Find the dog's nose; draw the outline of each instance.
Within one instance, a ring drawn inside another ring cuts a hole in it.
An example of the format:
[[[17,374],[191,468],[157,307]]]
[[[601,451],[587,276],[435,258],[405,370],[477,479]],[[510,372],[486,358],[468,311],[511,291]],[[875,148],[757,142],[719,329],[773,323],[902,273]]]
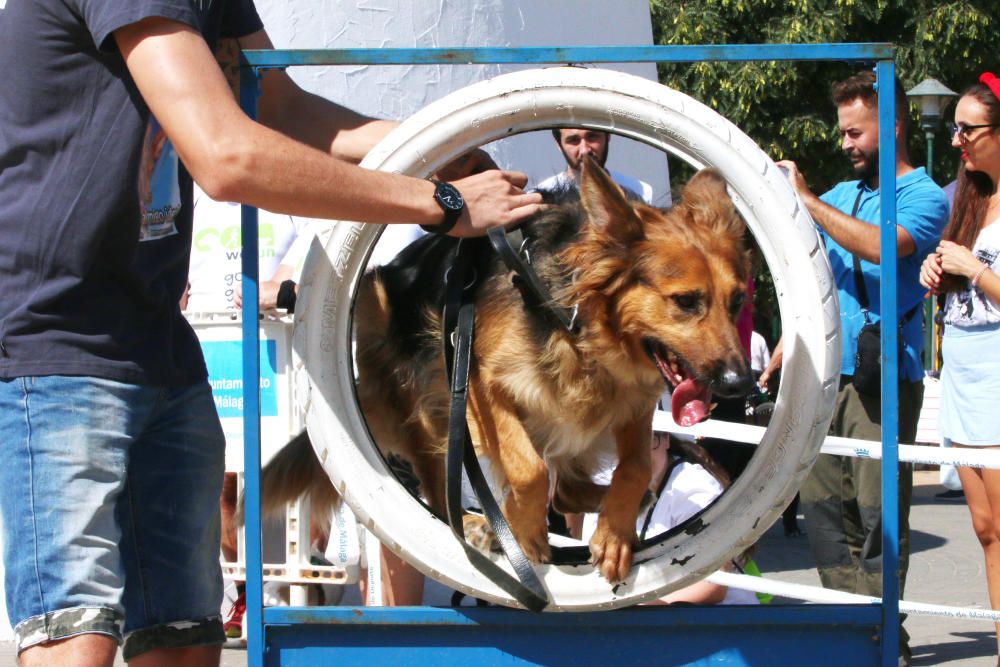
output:
[[[712,388],[713,393],[725,398],[742,397],[748,395],[754,387],[754,381],[748,365],[744,362],[736,366],[727,366],[722,370]]]

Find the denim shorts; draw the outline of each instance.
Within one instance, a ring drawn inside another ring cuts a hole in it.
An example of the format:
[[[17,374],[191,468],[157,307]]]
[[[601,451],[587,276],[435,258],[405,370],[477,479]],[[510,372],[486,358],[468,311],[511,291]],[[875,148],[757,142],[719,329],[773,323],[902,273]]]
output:
[[[221,643],[225,640],[220,615],[223,590],[219,560],[220,523],[218,505],[223,476],[225,443],[208,383],[173,389],[126,384],[99,378],[51,376],[0,380],[0,508],[2,512],[6,599],[18,649],[85,633],[106,634],[123,643],[125,660],[151,649]]]

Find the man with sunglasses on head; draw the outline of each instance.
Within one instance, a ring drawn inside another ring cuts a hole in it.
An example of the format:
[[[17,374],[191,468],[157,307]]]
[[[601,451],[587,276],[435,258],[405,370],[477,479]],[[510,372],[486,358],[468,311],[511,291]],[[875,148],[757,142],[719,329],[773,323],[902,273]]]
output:
[[[836,106],[843,150],[851,162],[857,180],[842,182],[820,197],[811,192],[794,161],[779,162],[817,224],[829,257],[840,302],[842,349],[840,385],[830,435],[877,441],[881,440],[881,395],[858,390],[853,383],[859,333],[867,321],[877,322],[882,317],[879,288],[880,238],[880,196],[878,108],[874,74],[867,70],[831,86],[832,98]],[[882,545],[881,540],[881,465],[879,460],[821,454],[800,493],[810,543],[824,587],[873,596],[881,596]],[[898,360],[899,442],[913,443],[923,395],[923,370],[920,359],[923,340],[920,313],[925,290],[917,282],[922,261],[936,246],[947,221],[948,205],[943,193],[922,168],[915,168],[909,159],[906,140],[909,118],[907,99],[898,79],[895,83],[896,112],[895,129],[896,246],[898,259],[897,317],[901,327],[902,352]],[[899,556],[900,596],[904,589],[909,554],[909,511],[912,492],[912,465],[899,465]],[[900,627],[900,663],[908,665],[910,658],[907,633]]]

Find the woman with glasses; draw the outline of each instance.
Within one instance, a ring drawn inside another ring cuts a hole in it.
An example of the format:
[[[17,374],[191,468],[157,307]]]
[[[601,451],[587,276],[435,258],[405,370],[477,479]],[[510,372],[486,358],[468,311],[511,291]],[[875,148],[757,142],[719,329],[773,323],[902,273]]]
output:
[[[964,91],[957,104],[951,144],[962,152],[952,216],[935,253],[930,254],[921,267],[921,283],[935,293],[945,294],[942,385],[939,432],[956,447],[1000,447],[1000,356],[995,352],[1000,344],[1000,223],[1000,194],[996,188],[1000,180],[1000,79],[985,72],[978,82]],[[976,534],[984,550],[991,607],[1000,608],[1000,470],[958,468]]]

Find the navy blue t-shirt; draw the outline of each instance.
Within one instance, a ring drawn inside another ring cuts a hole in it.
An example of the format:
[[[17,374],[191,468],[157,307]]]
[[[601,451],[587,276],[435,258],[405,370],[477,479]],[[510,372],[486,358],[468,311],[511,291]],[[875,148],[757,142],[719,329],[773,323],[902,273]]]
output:
[[[181,386],[203,379],[206,373],[198,341],[177,306],[186,283],[191,239],[191,179],[170,143],[142,100],[117,48],[112,31],[150,17],[164,17],[199,29],[211,48],[220,37],[241,37],[263,28],[251,0],[8,0],[0,16],[0,69],[5,75],[0,99],[0,378],[45,375],[84,375],[142,384]]]

